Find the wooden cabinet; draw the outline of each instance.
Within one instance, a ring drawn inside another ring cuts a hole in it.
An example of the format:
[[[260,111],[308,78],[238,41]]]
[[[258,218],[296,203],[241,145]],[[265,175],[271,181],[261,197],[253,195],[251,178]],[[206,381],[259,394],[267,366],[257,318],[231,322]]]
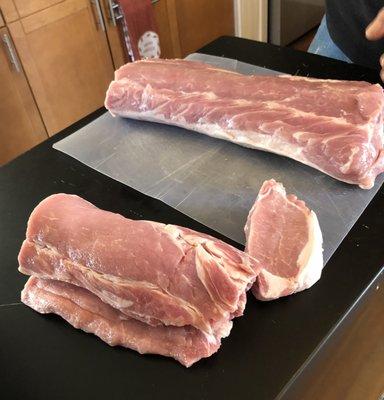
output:
[[[0,165],[3,164],[47,138],[46,132],[31,92],[21,66],[18,62],[17,58],[9,33],[6,28],[0,28],[0,34],[1,38],[0,45],[0,91],[1,95],[0,110]]]
[[[106,91],[115,70],[127,61],[125,46],[121,36],[121,22],[112,19],[113,0],[0,0],[0,26],[14,45],[14,52],[22,65],[17,73],[7,59],[5,46],[1,47],[0,86],[2,97],[0,112],[0,164],[44,139],[48,135],[55,134],[103,105]],[[207,43],[222,35],[230,35],[234,32],[233,0],[153,0],[152,4],[160,38],[163,58],[180,58],[194,52]],[[13,107],[16,111],[10,112]]]
[[[18,15],[22,18],[43,10],[55,5],[58,4],[64,0],[13,0],[13,2],[17,11]]]
[[[173,0],[176,14],[181,53],[182,57],[194,52],[206,44],[223,35],[233,35],[234,31],[234,15],[233,0]]]
[[[177,58],[184,57],[191,53],[195,52],[206,44],[221,36],[234,34],[234,5],[233,0],[157,0],[153,5],[160,38],[163,58]]]
[[[128,58],[126,54],[125,47],[123,44],[124,42],[122,38],[122,32],[120,28],[119,22],[112,18],[112,12],[113,12],[111,8],[114,4],[113,0],[101,0],[102,10],[106,27],[106,32],[113,61],[114,67],[116,69],[128,62]]]
[[[82,0],[30,0],[26,2],[22,0],[14,0],[22,17],[17,21],[7,24],[13,39],[49,135],[54,134],[100,107],[103,103],[106,90],[113,76],[114,69],[105,31],[105,25],[96,1]]]
[[[181,51],[180,47],[179,36],[175,6],[175,0],[159,0],[153,4],[155,18],[160,40],[161,48],[161,58],[181,58]]]
[[[0,7],[1,13],[6,23],[11,22],[16,20],[20,17],[13,2],[13,0],[0,0]]]

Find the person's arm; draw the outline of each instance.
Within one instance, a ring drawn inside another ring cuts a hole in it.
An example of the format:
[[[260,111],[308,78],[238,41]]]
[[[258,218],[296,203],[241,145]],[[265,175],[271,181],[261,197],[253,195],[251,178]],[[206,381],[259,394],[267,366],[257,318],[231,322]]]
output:
[[[384,38],[384,8],[382,8],[378,13],[374,20],[370,23],[366,29],[366,38],[373,41],[378,40]],[[381,70],[380,75],[382,80],[384,81],[384,54],[383,54],[380,59]]]

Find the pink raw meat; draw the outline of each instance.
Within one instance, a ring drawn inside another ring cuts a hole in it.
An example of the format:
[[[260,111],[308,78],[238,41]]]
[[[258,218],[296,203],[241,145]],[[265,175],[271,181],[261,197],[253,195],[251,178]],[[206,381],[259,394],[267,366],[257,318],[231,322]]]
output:
[[[218,239],[185,228],[148,221],[133,221],[116,214],[101,210],[85,200],[75,195],[57,194],[44,199],[35,209],[29,219],[26,238],[19,253],[19,272],[40,278],[64,282],[87,290],[128,320],[136,320],[136,326],[147,325],[154,328],[174,327],[169,332],[183,332],[175,327],[186,328],[188,332],[200,331],[199,337],[204,337],[213,347],[203,353],[216,351],[221,339],[229,335],[234,317],[242,315],[246,302],[246,291],[252,286],[260,269],[258,261]],[[68,314],[59,314],[73,324]],[[79,327],[87,326],[87,322],[79,321]],[[148,347],[148,352],[154,352],[155,345]],[[163,354],[165,350],[160,347],[159,354]],[[27,304],[35,308],[32,301]],[[187,353],[178,358],[188,357]],[[51,311],[56,310],[56,302]],[[128,347],[131,340],[127,338]],[[103,338],[103,334],[95,333]]]
[[[103,302],[96,296],[85,289],[60,281],[30,277],[22,293],[21,298],[24,303],[40,313],[54,313],[61,316],[74,327],[96,335],[111,346],[120,345],[135,350],[141,354],[148,353],[160,354],[174,358],[187,367],[204,357],[209,357],[219,349],[220,341],[191,326],[181,327],[151,326],[127,316]]]
[[[75,195],[57,194],[44,199],[33,211],[28,222],[27,237],[19,253],[19,269],[22,273],[69,282],[85,288],[97,295],[105,302],[118,309],[125,314],[154,326],[161,324],[178,326],[191,325],[208,333],[224,329],[232,317],[242,314],[245,304],[245,292],[255,280],[258,270],[257,262],[242,252],[219,240],[181,227],[149,221],[137,221],[126,219],[120,215],[101,210],[85,200]]]
[[[363,82],[326,80],[284,75],[280,76],[247,76],[219,69],[206,64],[183,60],[146,60],[126,64],[117,71],[107,93],[105,105],[113,115],[158,122],[179,126],[245,146],[272,152],[289,157],[322,171],[335,178],[348,183],[356,184],[365,189],[372,188],[377,175],[384,171],[383,111],[384,99],[382,87]]]
[[[260,261],[262,268],[252,289],[253,294],[260,300],[271,300],[309,288],[320,278],[323,266],[322,245],[322,236],[318,221],[315,213],[307,208],[304,202],[293,195],[287,195],[283,185],[273,180],[268,180],[262,185],[256,201],[249,214],[245,228],[246,238],[246,252]]]

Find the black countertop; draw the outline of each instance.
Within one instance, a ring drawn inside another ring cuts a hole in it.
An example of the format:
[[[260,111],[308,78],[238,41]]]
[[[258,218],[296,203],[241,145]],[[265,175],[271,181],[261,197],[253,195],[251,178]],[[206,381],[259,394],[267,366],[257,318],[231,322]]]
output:
[[[151,355],[141,356],[137,353],[123,348],[111,348],[95,337],[74,329],[55,316],[43,316],[20,304],[20,292],[27,278],[17,272],[17,254],[23,239],[29,214],[38,202],[52,193],[62,192],[78,194],[101,208],[120,213],[132,219],[148,219],[187,226],[196,230],[213,234],[233,244],[222,236],[159,201],[144,195],[91,169],[52,148],[52,144],[80,128],[105,111],[101,109],[36,147],[0,169],[0,372],[0,387],[5,399],[71,399],[75,398],[142,399],[211,399],[216,398],[273,399],[301,366],[327,334],[346,313],[380,271],[384,263],[382,240],[384,232],[384,189],[380,190],[326,266],[321,281],[308,291],[273,302],[258,302],[250,296],[244,317],[236,319],[230,338],[223,340],[222,347],[217,354],[187,369],[170,359]],[[365,68],[284,48],[237,38],[223,37],[201,49],[204,53],[232,58],[288,73],[325,78],[365,80],[379,83],[379,73]]]

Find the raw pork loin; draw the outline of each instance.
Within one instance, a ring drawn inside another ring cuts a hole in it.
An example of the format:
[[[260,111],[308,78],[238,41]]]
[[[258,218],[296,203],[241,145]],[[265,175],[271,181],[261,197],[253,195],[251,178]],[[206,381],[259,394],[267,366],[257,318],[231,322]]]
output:
[[[322,235],[317,218],[315,213],[307,208],[304,202],[293,195],[287,195],[283,185],[272,180],[268,180],[262,185],[256,201],[249,214],[245,228],[246,238],[246,252],[260,261],[262,268],[252,289],[253,294],[260,300],[271,300],[309,288],[320,279],[323,266],[322,245]]]
[[[233,317],[242,315],[246,301],[246,291],[253,284],[259,270],[258,262],[244,253],[217,239],[185,228],[148,221],[133,221],[116,214],[101,210],[78,196],[62,194],[57,194],[44,199],[32,213],[28,223],[27,234],[19,255],[19,271],[43,279],[27,285],[23,297],[28,305],[40,312],[56,312],[71,323],[76,321],[76,326],[96,334],[102,338],[111,337],[106,331],[102,332],[97,321],[99,317],[105,321],[105,329],[113,329],[114,321],[123,317],[128,321],[123,324],[128,337],[124,339],[120,334],[110,341],[138,349],[133,345],[135,332],[140,331],[140,352],[153,352],[175,356],[172,352],[161,347],[156,351],[157,345],[151,342],[154,332],[164,332],[160,335],[178,335],[168,343],[194,340],[199,344],[193,357],[189,358],[189,349],[175,357],[186,366],[217,351],[221,339],[230,333]],[[81,304],[87,301],[103,308],[100,313],[93,312],[89,306],[87,315]],[[40,291],[46,300],[52,299],[52,304],[37,300],[36,296],[28,295]],[[48,282],[44,279],[64,282],[70,285]],[[70,317],[70,308],[77,312],[76,316]],[[93,314],[95,321],[90,323]],[[69,300],[64,303],[63,296]]]
[[[284,75],[280,76],[247,76],[223,70],[201,63],[183,60],[146,60],[127,64],[116,71],[115,76],[107,92],[105,106],[114,115],[175,125],[203,133],[218,138],[225,139],[244,146],[269,151],[289,157],[315,168],[337,179],[368,189],[373,186],[376,176],[384,170],[383,106],[384,102],[383,90],[380,86],[362,82],[326,80]]]

